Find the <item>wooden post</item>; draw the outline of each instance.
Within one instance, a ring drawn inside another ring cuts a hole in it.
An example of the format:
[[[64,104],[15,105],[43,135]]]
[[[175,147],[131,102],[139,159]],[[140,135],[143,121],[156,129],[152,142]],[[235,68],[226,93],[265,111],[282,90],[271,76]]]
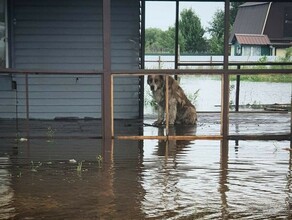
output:
[[[179,0],[176,0],[176,10],[175,15],[176,13],[175,21],[176,19],[175,24],[175,61],[174,65],[175,69],[178,69],[179,57],[179,38],[178,40],[179,36]],[[174,77],[176,81],[178,78],[178,76],[176,75]]]
[[[102,88],[102,110],[103,132],[103,140],[112,139],[113,135],[113,82],[113,78],[111,74],[111,0],[103,0],[103,65]]]
[[[165,89],[165,113],[166,117],[165,115],[166,119],[165,121],[166,125],[166,136],[170,135],[169,134],[169,88],[168,90],[169,86],[169,77],[167,74],[165,77],[165,86],[166,84]]]
[[[219,185],[219,189],[221,196],[221,208],[222,206],[221,213],[221,219],[226,219],[226,218],[228,215],[228,208],[227,195],[226,195],[228,191],[227,182],[228,184],[228,148],[229,150],[228,144],[228,140],[223,140],[221,141],[220,152],[220,166]]]
[[[229,50],[228,46],[229,34],[229,15],[230,9],[229,11],[230,2],[229,0],[225,0],[225,5],[224,26],[224,31],[225,29],[224,36],[224,61],[223,66],[224,72],[222,76],[221,97],[222,95],[221,102],[222,100],[221,115],[221,134],[223,137],[223,139],[227,139],[229,134],[229,85],[228,64],[228,60]]]
[[[25,73],[25,88],[26,104],[26,127],[27,139],[29,139],[30,133],[30,125],[29,121],[30,117],[29,106],[29,86],[28,73]]]
[[[235,111],[238,112],[239,110],[239,103],[240,87],[240,75],[236,75],[236,91],[235,106]],[[240,69],[240,65],[237,65],[237,69]]]

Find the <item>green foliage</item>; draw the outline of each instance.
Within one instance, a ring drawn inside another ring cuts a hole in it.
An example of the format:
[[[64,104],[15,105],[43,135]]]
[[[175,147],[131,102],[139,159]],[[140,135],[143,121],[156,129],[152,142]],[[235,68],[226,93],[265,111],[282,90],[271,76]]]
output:
[[[280,62],[291,62],[292,60],[292,47],[290,47],[285,50],[285,54],[284,57],[280,58]]]
[[[181,52],[186,53],[205,52],[207,47],[207,43],[203,36],[205,32],[201,25],[201,21],[192,9],[186,9],[181,12],[181,17],[179,27],[179,35],[178,37],[180,49]],[[149,28],[145,30],[145,53],[174,53],[175,49],[175,26],[171,26],[165,32],[160,29],[156,28]]]
[[[197,100],[199,96],[199,93],[200,89],[197,90],[193,93],[186,94],[187,98],[193,103],[195,103]]]
[[[148,53],[174,53],[175,49],[175,29],[174,27],[170,27],[165,31],[160,30],[162,29],[154,28],[149,28],[145,30],[145,52]],[[183,50],[182,45],[184,45],[183,40],[179,32],[179,45],[181,45],[181,50],[182,48]]]
[[[101,168],[102,168],[103,159],[102,155],[99,154],[96,158],[98,163],[98,167]]]
[[[82,172],[82,164],[83,162],[82,161],[78,163],[76,170],[78,173]]]
[[[54,137],[56,130],[55,129],[51,129],[53,128],[49,126],[47,130],[47,141],[48,143],[53,142],[54,142]]]
[[[179,25],[179,28],[182,36],[184,40],[184,45],[185,51],[182,52],[185,52],[190,53],[201,52],[206,51],[207,46],[206,41],[203,36],[205,32],[201,24],[201,22],[199,18],[192,9],[185,9],[180,13],[181,17]]]
[[[208,40],[209,48],[209,52],[213,54],[223,54],[224,52],[224,16],[225,14],[223,10],[217,10],[214,15],[212,21],[208,24],[211,25],[207,29],[207,30],[211,37],[209,41]],[[243,4],[245,2],[233,2],[231,3],[230,14],[230,25],[229,29],[231,30],[232,25],[233,26],[238,9],[239,5]]]
[[[255,74],[253,75],[241,75],[241,78],[239,78],[243,81],[261,82],[277,82],[292,83],[292,75],[290,74],[282,74],[284,75],[278,74]],[[236,80],[236,76],[232,76],[231,75],[230,80]]]
[[[239,6],[245,3],[246,2],[236,1],[235,2],[231,2],[230,13],[230,24],[232,25],[234,24],[237,13]]]
[[[211,37],[209,41],[209,49],[211,53],[216,54],[223,54],[224,52],[224,11],[220,10],[217,10],[214,15],[213,17],[213,21],[210,23],[210,27],[207,29]]]
[[[213,20],[209,24],[209,26],[206,30],[202,27],[200,18],[196,14],[191,8],[189,9],[185,9],[181,12],[180,16],[179,27],[179,41],[180,51],[183,53],[201,53],[224,54],[224,10],[217,10],[213,17]],[[173,53],[175,49],[175,26],[173,25],[165,31],[157,28],[149,28],[145,30],[145,53]],[[239,5],[243,4],[245,2],[232,2],[230,10],[230,30],[235,20]],[[207,32],[210,34],[210,39],[206,40],[203,35]]]
[[[292,81],[292,74],[253,74],[251,75],[241,75],[241,80],[243,81],[262,82],[280,82],[291,83]],[[246,69],[250,68],[255,69],[266,69],[270,68],[275,69],[280,69],[291,68],[291,64],[290,66],[276,65],[270,66],[272,67],[267,66],[263,66],[259,65],[260,66],[246,67],[242,67],[242,69]],[[292,47],[291,47],[287,49],[286,50],[285,56],[277,59],[278,62],[291,62],[292,56]],[[265,63],[269,60],[267,56],[262,56],[258,61],[258,63]],[[231,76],[230,79],[232,80],[236,80],[236,76]]]
[[[157,52],[163,50],[162,46],[160,44],[160,39],[163,31],[161,29],[155,28],[149,28],[145,30],[145,46],[146,52]]]

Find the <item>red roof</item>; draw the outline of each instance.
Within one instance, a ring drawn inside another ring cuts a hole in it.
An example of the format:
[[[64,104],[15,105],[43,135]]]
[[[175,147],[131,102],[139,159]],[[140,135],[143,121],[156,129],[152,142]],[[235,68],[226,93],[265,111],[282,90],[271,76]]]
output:
[[[235,34],[235,36],[239,44],[246,45],[267,45],[271,44],[271,43],[267,35],[249,34]]]

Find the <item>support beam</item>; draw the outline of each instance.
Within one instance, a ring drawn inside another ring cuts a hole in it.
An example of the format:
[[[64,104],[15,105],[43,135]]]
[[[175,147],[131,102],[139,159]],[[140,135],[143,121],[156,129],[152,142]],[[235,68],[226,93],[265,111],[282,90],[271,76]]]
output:
[[[222,101],[221,108],[221,134],[225,140],[228,138],[229,130],[229,84],[228,65],[229,45],[228,46],[229,34],[229,26],[230,6],[230,2],[229,0],[225,0],[225,5],[224,26],[224,30],[225,28],[224,35],[224,53],[223,70],[224,70],[222,75],[221,98],[221,103]]]
[[[235,111],[238,112],[239,110],[239,104],[240,88],[240,75],[236,75],[236,89],[235,104]],[[237,69],[240,69],[240,65],[239,66],[238,64]]]
[[[29,119],[30,121],[29,100],[29,82],[28,73],[26,73],[25,76],[25,89],[26,105],[26,127],[27,139],[29,139],[30,135],[30,126]],[[18,100],[17,101],[18,103]]]
[[[113,135],[113,82],[113,78],[111,72],[111,0],[103,0],[103,64],[102,87],[102,114],[103,136],[104,140],[108,140],[112,139]]]
[[[175,63],[174,65],[175,69],[178,69],[179,63],[178,65],[179,59],[179,0],[176,0],[176,15],[175,19],[176,17],[175,26]],[[176,81],[178,77],[177,75],[176,75],[175,76]]]

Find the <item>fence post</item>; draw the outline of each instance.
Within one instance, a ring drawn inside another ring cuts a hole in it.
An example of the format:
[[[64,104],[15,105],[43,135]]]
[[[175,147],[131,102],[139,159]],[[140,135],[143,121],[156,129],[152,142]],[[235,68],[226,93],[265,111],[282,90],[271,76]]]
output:
[[[235,105],[235,111],[238,112],[239,110],[239,102],[240,86],[240,75],[236,75],[236,90]],[[240,69],[240,65],[237,65],[237,69]]]
[[[229,65],[228,66],[229,50],[228,46],[229,34],[229,24],[230,6],[230,2],[229,0],[225,0],[225,4],[224,25],[224,59],[223,66],[224,72],[221,77],[222,79],[221,94],[222,98],[221,117],[221,136],[222,134],[224,140],[228,141],[229,129],[229,75],[228,71]]]
[[[30,125],[29,121],[30,117],[29,108],[29,84],[28,73],[25,73],[25,88],[26,104],[26,123],[27,135],[27,139],[29,139],[30,133]]]
[[[111,145],[107,141],[112,139],[113,135],[113,81],[113,77],[111,74],[111,0],[103,0],[103,64],[102,87],[102,112],[103,138],[106,144],[104,145]]]

